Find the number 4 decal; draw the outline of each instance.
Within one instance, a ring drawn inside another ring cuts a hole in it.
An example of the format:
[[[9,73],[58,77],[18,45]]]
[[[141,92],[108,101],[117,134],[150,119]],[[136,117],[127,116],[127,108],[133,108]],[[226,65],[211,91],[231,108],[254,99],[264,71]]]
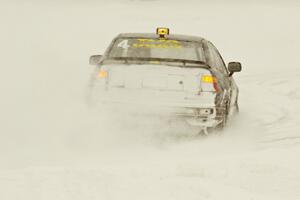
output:
[[[128,45],[128,40],[124,40],[120,42],[117,46],[123,48],[123,49],[127,49],[131,46]]]

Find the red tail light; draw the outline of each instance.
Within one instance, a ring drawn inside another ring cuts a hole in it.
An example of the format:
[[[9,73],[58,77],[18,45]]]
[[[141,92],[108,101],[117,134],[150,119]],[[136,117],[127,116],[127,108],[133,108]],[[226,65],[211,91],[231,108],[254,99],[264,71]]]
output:
[[[202,87],[203,87],[203,84],[207,84],[209,85],[207,86],[212,85],[216,93],[217,92],[219,91],[218,82],[216,78],[217,77],[215,77],[211,75],[203,75],[201,79],[202,85]],[[203,88],[201,88],[203,89],[205,88]]]
[[[214,88],[217,94],[219,92],[217,79],[215,77],[213,84]]]

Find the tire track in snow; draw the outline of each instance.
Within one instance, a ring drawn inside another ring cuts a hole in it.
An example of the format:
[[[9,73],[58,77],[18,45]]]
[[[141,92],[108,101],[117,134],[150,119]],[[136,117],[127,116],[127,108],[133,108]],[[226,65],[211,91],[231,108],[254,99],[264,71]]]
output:
[[[254,112],[246,107],[248,106],[251,108],[256,107],[258,116],[253,115],[251,120],[256,121],[257,133],[257,138],[262,147],[267,144],[267,146],[278,145],[282,146],[289,145],[295,145],[300,143],[300,132],[296,131],[300,123],[298,115],[300,111],[299,103],[300,77],[299,73],[288,72],[284,74],[278,73],[268,74],[267,79],[265,74],[262,75],[248,76],[243,80],[246,83],[241,91],[241,93],[245,92],[245,96],[247,96],[255,94],[258,98],[253,102],[245,102],[247,103],[244,107],[246,111],[244,112]]]

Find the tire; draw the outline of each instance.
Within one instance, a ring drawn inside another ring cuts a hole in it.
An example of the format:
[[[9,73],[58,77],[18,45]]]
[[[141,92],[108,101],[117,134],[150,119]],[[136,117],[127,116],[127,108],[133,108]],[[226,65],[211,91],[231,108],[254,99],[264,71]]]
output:
[[[228,111],[228,106],[226,105],[224,113],[223,112],[222,122],[216,126],[216,130],[223,130],[226,126],[228,119],[229,109]]]
[[[223,130],[226,126],[228,117],[226,113],[223,117],[222,122],[221,123],[217,125],[217,130]]]
[[[235,113],[239,113],[239,106],[237,102],[235,105]]]

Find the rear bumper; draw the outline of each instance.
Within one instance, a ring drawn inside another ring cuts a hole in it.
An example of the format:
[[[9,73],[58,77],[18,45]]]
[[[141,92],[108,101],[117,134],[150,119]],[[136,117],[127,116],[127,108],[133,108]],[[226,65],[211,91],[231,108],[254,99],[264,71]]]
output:
[[[222,122],[223,118],[222,116],[218,116],[216,110],[218,110],[214,107],[210,109],[212,109],[215,111],[210,115],[205,115],[191,114],[175,113],[176,117],[185,120],[190,126],[207,127],[215,127]],[[195,110],[200,109],[198,108],[192,108]]]
[[[211,93],[203,93],[200,95],[192,95],[174,92],[158,91],[139,91],[139,92],[121,89],[114,89],[114,90],[95,92],[89,97],[97,107],[107,107],[114,108],[114,112],[123,109],[132,113],[144,113],[147,115],[158,115],[172,120],[174,118],[182,120],[191,126],[206,127],[214,127],[222,122],[222,117],[217,115],[217,109],[215,105],[215,94]],[[200,109],[213,109],[212,113],[208,115],[201,115],[196,111]]]
[[[221,119],[213,118],[187,118],[185,119],[188,124],[192,126],[207,127],[215,127],[223,121]]]

